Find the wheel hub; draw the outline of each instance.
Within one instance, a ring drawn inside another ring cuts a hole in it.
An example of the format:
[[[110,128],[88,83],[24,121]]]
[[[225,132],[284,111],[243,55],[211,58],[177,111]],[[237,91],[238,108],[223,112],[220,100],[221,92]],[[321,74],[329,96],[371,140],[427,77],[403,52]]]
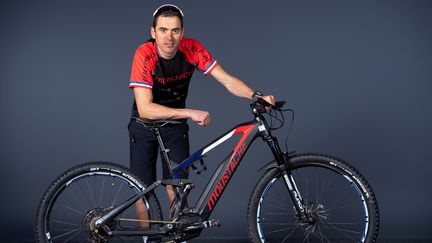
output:
[[[325,208],[324,205],[317,203],[308,203],[305,209],[306,213],[309,218],[309,222],[304,222],[297,213],[295,213],[296,217],[296,222],[299,227],[303,229],[304,233],[308,236],[313,235],[317,235],[321,234],[323,227],[327,224],[327,220],[329,215],[328,209]]]
[[[96,208],[91,210],[85,215],[85,216],[83,220],[83,226],[90,238],[96,242],[106,242],[108,239],[108,235],[102,230],[96,227],[96,221],[100,219],[103,216],[111,210],[108,208]],[[108,227],[112,227],[115,226],[115,222],[113,222],[108,224]]]

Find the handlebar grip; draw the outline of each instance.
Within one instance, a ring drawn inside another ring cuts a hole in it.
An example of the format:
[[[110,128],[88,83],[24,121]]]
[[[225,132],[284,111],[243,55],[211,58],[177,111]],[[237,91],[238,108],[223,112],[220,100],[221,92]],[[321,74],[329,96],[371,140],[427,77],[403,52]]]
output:
[[[276,109],[277,108],[281,108],[285,105],[286,101],[276,101],[275,104]]]
[[[283,107],[286,102],[287,101],[277,101],[276,100],[275,105],[273,105],[269,103],[265,100],[259,97],[255,97],[257,98],[254,98],[254,102],[252,103],[257,103],[265,107],[270,107],[274,109],[279,109]]]

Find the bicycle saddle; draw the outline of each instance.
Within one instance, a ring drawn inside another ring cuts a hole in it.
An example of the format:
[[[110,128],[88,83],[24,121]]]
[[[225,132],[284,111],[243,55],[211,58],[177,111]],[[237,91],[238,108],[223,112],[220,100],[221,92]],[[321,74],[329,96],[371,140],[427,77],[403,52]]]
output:
[[[176,120],[155,120],[145,119],[137,117],[132,117],[136,122],[146,127],[155,129],[160,128],[166,125],[169,125],[180,124],[183,122]]]

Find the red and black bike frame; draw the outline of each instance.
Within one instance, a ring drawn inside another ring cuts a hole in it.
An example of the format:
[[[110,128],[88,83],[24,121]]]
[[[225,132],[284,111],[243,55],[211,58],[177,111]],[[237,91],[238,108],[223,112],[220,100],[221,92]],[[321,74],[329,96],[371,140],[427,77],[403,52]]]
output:
[[[172,169],[173,181],[183,181],[177,178],[177,173],[185,168],[202,159],[205,154],[235,135],[240,134],[240,138],[232,152],[222,161],[216,170],[196,204],[193,208],[189,209],[190,212],[199,214],[203,220],[208,220],[228,184],[250,146],[256,138],[260,137],[267,143],[271,150],[278,168],[280,168],[285,182],[292,199],[295,203],[295,206],[299,216],[303,222],[308,222],[311,220],[308,216],[301,196],[290,171],[290,163],[288,157],[284,155],[279,146],[277,138],[271,135],[271,131],[266,121],[262,115],[254,112],[255,116],[255,120],[238,125],[199,150]],[[123,211],[134,204],[137,200],[160,185],[167,182],[162,181],[157,181],[135,196],[117,207],[96,221],[96,227],[105,227],[104,225]],[[118,231],[110,232],[111,235],[154,235],[164,233],[159,230],[144,230],[142,231]],[[176,191],[180,200],[179,204],[184,207],[187,195],[176,186]],[[164,148],[162,140],[160,143],[163,156],[162,160],[170,165],[168,150]],[[184,208],[180,207],[175,210],[176,217]]]

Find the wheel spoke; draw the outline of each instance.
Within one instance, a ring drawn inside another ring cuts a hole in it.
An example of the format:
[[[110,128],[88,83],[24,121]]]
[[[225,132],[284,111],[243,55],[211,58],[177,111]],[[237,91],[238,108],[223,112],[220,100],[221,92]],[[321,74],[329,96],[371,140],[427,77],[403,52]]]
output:
[[[75,209],[70,206],[67,205],[63,203],[58,202],[60,203],[58,204],[65,208],[70,210],[70,211],[74,212],[79,215],[83,216],[85,215],[84,213],[79,211],[80,210]]]
[[[105,183],[105,176],[102,181],[102,185],[101,186],[99,200],[98,205],[101,205],[102,197],[104,189]]]
[[[267,234],[271,234],[278,233],[284,231],[286,231],[292,229],[292,227],[286,227],[284,228],[275,230],[267,232]],[[296,230],[298,227],[295,227]]]
[[[76,204],[72,202],[67,194],[63,195],[62,194],[62,199],[66,201],[69,205],[75,205]],[[75,209],[83,214],[85,214],[86,210],[85,211],[85,207],[83,207],[79,201],[81,200],[73,200],[79,202],[77,203],[78,205],[76,206],[80,208],[80,210],[78,209]],[[76,198],[78,198],[74,191],[71,192],[73,193],[72,198],[78,199]],[[72,207],[74,206],[70,206]]]
[[[77,183],[76,183],[79,189],[88,201],[89,202],[91,203],[91,200],[89,195],[88,194],[83,188],[81,184],[81,181],[77,181]]]
[[[70,230],[67,232],[52,238],[51,240],[53,240],[61,238],[68,235],[76,233],[78,230],[78,232],[82,229],[78,228],[76,229]]]
[[[349,230],[339,229],[341,228],[334,226],[336,225],[328,224],[331,226],[336,230],[342,234],[346,237],[352,240],[353,240],[355,239],[351,236],[346,233],[357,233],[359,234],[360,232],[353,231]]]
[[[75,237],[81,232],[79,231],[77,231],[77,232],[68,238],[64,241],[66,243],[73,239]]]
[[[114,206],[116,202],[120,192],[123,187],[124,184],[120,184],[120,185],[116,193],[112,203],[111,206]]]
[[[50,222],[64,224],[74,226],[79,226],[81,225],[72,223],[59,220],[53,220]]]
[[[282,243],[289,239],[289,238],[298,228],[298,226],[292,230],[282,241]]]
[[[91,201],[93,203],[94,207],[97,207],[97,203],[95,199],[95,195],[93,193],[92,189],[90,187],[88,180],[84,181],[86,182],[87,188],[90,195]]]

